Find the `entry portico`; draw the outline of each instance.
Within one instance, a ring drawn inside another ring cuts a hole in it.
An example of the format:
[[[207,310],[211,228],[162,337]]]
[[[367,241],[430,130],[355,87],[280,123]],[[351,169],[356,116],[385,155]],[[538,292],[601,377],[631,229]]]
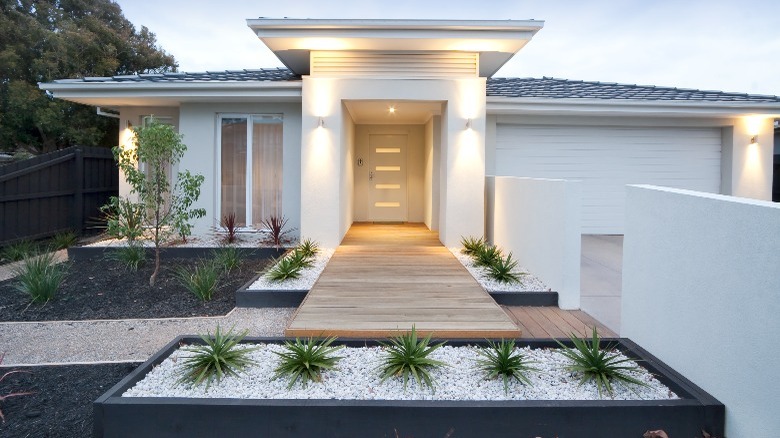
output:
[[[484,188],[485,174],[486,80],[531,39],[543,22],[531,21],[457,22],[438,20],[247,20],[250,27],[289,69],[302,76],[301,153],[301,235],[317,240],[326,246],[337,246],[355,219],[355,212],[365,206],[355,204],[365,202],[369,210],[403,208],[402,202],[386,202],[372,198],[356,198],[355,193],[365,193],[364,172],[358,172],[354,166],[368,166],[368,190],[403,190],[404,184],[382,184],[382,172],[399,172],[398,166],[381,166],[369,156],[356,156],[363,145],[356,144],[356,123],[395,124],[391,109],[417,111],[424,118],[415,122],[426,124],[422,179],[410,178],[408,190],[422,191],[424,222],[433,230],[438,230],[441,242],[452,247],[465,235],[482,235],[484,231]],[[391,153],[399,148],[381,148]]]

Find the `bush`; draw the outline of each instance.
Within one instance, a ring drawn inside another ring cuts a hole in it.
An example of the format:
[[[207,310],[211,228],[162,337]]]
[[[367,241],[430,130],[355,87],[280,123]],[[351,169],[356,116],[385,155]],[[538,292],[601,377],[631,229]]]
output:
[[[517,261],[512,260],[512,255],[510,252],[505,258],[499,255],[489,266],[487,266],[489,276],[495,280],[504,283],[516,283],[520,281],[520,274],[513,272],[517,266]]]
[[[3,259],[10,262],[19,261],[34,255],[38,252],[35,244],[28,240],[23,240],[10,245],[9,245],[3,249],[2,254]]]
[[[203,302],[211,300],[213,294],[217,287],[219,276],[219,267],[212,263],[201,260],[192,272],[188,269],[179,266],[175,271],[176,277],[178,278],[181,285],[191,292]]]
[[[488,267],[494,264],[498,260],[502,258],[501,250],[494,246],[489,246],[485,245],[477,250],[472,256],[472,258],[477,266]]]
[[[319,253],[320,249],[317,243],[311,239],[307,239],[298,245],[296,249],[303,253],[306,257],[310,259],[315,257]]]
[[[242,257],[237,248],[229,246],[223,246],[213,251],[213,261],[222,271],[226,275],[230,274],[235,269],[239,269],[242,259]]]
[[[419,341],[413,324],[411,331],[392,339],[387,343],[381,343],[387,352],[381,366],[382,382],[393,376],[399,376],[403,378],[404,391],[411,375],[420,385],[425,385],[433,389],[433,382],[429,371],[447,365],[442,362],[427,357],[433,352],[445,344],[446,342],[430,345],[431,334]]]
[[[494,379],[501,375],[503,379],[505,394],[508,394],[508,385],[509,379],[514,379],[522,383],[530,385],[531,383],[526,374],[529,371],[538,371],[529,366],[532,362],[526,360],[524,356],[515,349],[515,342],[512,340],[506,341],[502,339],[499,344],[488,340],[488,346],[477,351],[482,358],[477,361],[477,365],[485,374],[488,379]]]
[[[142,205],[125,198],[111,197],[108,203],[100,208],[106,223],[106,234],[117,239],[125,239],[130,246],[139,238],[143,236],[144,230],[143,226],[144,216],[144,210]]]
[[[136,243],[132,243],[127,246],[120,247],[115,249],[111,256],[111,258],[125,266],[128,269],[132,271],[137,271],[141,265],[145,264],[146,256],[146,249],[142,246]]]
[[[226,333],[222,333],[219,326],[217,326],[214,336],[206,335],[199,335],[206,345],[196,345],[182,348],[183,350],[195,353],[190,357],[184,359],[179,383],[187,383],[193,385],[199,385],[206,380],[206,390],[215,378],[218,382],[226,375],[238,376],[239,372],[245,368],[256,363],[247,357],[249,353],[257,349],[257,347],[250,347],[236,348],[247,334],[249,330],[233,335],[233,327]]]
[[[51,243],[54,249],[58,250],[65,249],[75,244],[77,240],[77,236],[75,232],[71,231],[67,231],[56,234],[52,239]]]
[[[25,258],[20,266],[15,271],[17,283],[14,287],[18,290],[29,295],[33,303],[43,303],[47,302],[53,298],[65,275],[66,269],[65,265],[57,262],[53,253],[44,253],[40,255]]]
[[[316,341],[311,338],[304,342],[297,338],[293,341],[285,341],[283,352],[273,352],[280,357],[280,362],[275,370],[274,379],[285,377],[290,379],[288,390],[300,379],[304,388],[311,381],[317,382],[321,380],[321,371],[335,368],[335,364],[342,358],[333,354],[342,347],[333,347],[329,346],[336,340],[335,336],[321,341]]]
[[[462,237],[461,242],[463,248],[460,252],[469,256],[473,256],[481,250],[483,250],[486,246],[486,242],[482,237],[478,238],[472,237]]]
[[[266,275],[271,281],[284,281],[290,279],[295,279],[299,278],[303,267],[288,257],[283,257],[276,262]]]

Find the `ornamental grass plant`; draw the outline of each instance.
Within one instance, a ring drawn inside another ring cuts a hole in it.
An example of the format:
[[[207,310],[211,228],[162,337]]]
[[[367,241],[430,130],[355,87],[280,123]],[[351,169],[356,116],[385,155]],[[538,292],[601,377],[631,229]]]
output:
[[[528,360],[520,351],[515,348],[515,340],[502,340],[498,343],[488,340],[488,346],[480,349],[477,351],[481,358],[477,360],[477,367],[484,372],[487,379],[494,379],[501,376],[503,380],[505,394],[509,393],[509,383],[510,379],[514,379],[523,384],[531,385],[531,381],[528,377],[528,373],[534,371],[539,371],[530,365],[534,363]]]
[[[192,293],[203,302],[211,300],[213,294],[217,288],[218,282],[220,275],[220,267],[211,261],[200,260],[192,271],[183,267],[177,267],[174,271],[177,278],[182,286]]]
[[[213,337],[208,333],[199,337],[204,341],[204,345],[190,345],[182,349],[193,354],[184,359],[178,382],[196,386],[206,381],[206,391],[215,379],[218,383],[224,376],[236,376],[247,367],[257,363],[248,357],[249,353],[257,349],[258,347],[238,346],[248,333],[248,329],[237,334],[233,334],[234,326],[226,333],[222,332],[218,324]]]
[[[292,388],[296,382],[300,380],[304,388],[311,382],[321,382],[321,371],[335,369],[336,364],[342,357],[334,355],[342,346],[330,347],[337,337],[331,337],[320,341],[310,338],[303,340],[297,338],[293,341],[286,341],[282,352],[273,351],[280,359],[279,365],[275,368],[274,379],[285,377],[289,379],[288,389]]]
[[[63,280],[67,270],[66,264],[58,262],[53,253],[44,253],[39,255],[27,257],[21,263],[14,271],[16,278],[16,284],[13,286],[18,290],[28,295],[33,303],[45,303],[52,299]]]
[[[414,324],[410,331],[391,339],[388,343],[381,343],[387,353],[380,366],[381,372],[381,383],[391,377],[402,377],[405,392],[410,376],[420,385],[424,385],[434,390],[434,383],[430,371],[447,365],[443,362],[428,357],[435,351],[446,343],[442,342],[432,345],[430,344],[431,334],[422,339],[418,339]]]

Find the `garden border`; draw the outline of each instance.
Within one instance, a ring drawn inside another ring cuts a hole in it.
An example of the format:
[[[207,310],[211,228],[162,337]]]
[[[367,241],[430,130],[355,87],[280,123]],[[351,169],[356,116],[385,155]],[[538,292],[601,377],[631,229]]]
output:
[[[68,258],[75,261],[84,260],[88,260],[107,257],[107,255],[121,247],[111,246],[81,246],[77,247],[68,247]],[[180,258],[193,258],[208,257],[212,252],[220,247],[162,247],[160,253],[161,259]],[[240,252],[242,257],[246,258],[255,259],[272,257],[276,258],[285,253],[289,248],[285,247],[279,248],[265,247],[261,248],[243,247],[234,247]],[[154,258],[154,247],[145,247],[148,257]]]
[[[625,338],[606,339],[630,357],[637,359],[663,383],[680,396],[681,400],[599,401],[413,401],[379,400],[272,400],[120,397],[124,393],[183,343],[203,343],[198,336],[179,336],[100,397],[93,403],[94,437],[124,437],[150,435],[163,437],[240,436],[391,436],[395,434],[421,436],[443,436],[452,431],[459,437],[478,436],[575,436],[581,438],[612,436],[641,436],[645,431],[661,429],[671,436],[700,436],[702,429],[714,436],[723,436],[725,419],[724,405],[636,344]],[[377,345],[377,339],[340,339],[333,344],[353,346]],[[554,340],[519,341],[517,345],[535,348],[558,347]],[[284,338],[247,338],[243,342],[283,342]],[[448,345],[473,345],[485,342],[448,339]]]

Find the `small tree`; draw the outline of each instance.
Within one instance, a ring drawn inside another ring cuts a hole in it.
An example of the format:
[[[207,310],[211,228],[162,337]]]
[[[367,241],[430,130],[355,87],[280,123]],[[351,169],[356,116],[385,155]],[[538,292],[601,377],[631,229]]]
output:
[[[152,119],[146,126],[132,128],[135,134],[132,147],[117,147],[113,149],[115,158],[136,199],[124,198],[123,202],[135,203],[145,213],[142,217],[144,228],[148,229],[155,248],[155,268],[150,278],[150,285],[154,285],[160,266],[160,246],[175,235],[186,237],[191,233],[191,220],[205,216],[205,208],[192,208],[193,203],[199,199],[200,187],[204,180],[203,175],[193,175],[188,170],[178,173],[176,182],[172,184],[166,170],[180,161],[186,149],[181,136],[170,126]],[[144,163],[145,170],[139,169],[138,163]]]

